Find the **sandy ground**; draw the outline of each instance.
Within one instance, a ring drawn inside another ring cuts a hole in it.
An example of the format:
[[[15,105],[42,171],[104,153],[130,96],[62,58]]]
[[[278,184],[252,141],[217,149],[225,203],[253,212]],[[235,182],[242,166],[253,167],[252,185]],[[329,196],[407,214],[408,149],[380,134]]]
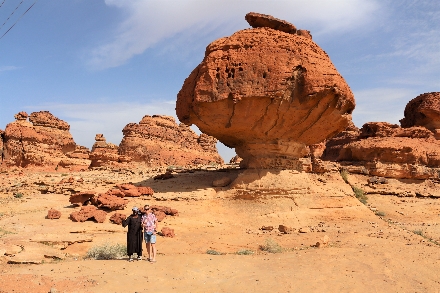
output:
[[[155,172],[93,171],[73,173],[26,173],[12,172],[0,174],[0,292],[110,292],[231,292],[440,292],[440,224],[440,200],[436,197],[404,197],[376,194],[367,185],[367,176],[349,175],[349,183],[369,191],[367,206],[355,198],[350,185],[344,182],[339,173],[309,174],[290,171],[200,171],[177,174],[175,178],[162,181],[151,180]],[[168,206],[179,210],[179,216],[167,216],[160,226],[174,229],[176,236],[172,238],[158,237],[158,262],[152,263],[145,260],[129,263],[127,259],[109,260],[83,259],[90,248],[105,243],[125,243],[126,231],[123,227],[111,223],[108,219],[114,212],[110,211],[105,223],[89,221],[80,224],[69,220],[70,213],[81,208],[68,203],[69,193],[82,190],[96,190],[102,193],[116,184],[129,182],[152,187],[156,193],[150,197],[130,198],[130,203],[122,213],[129,214],[132,206],[141,206],[146,203]],[[411,190],[421,186],[422,182],[390,182],[386,188]],[[234,181],[227,187],[212,187],[212,180],[227,177]],[[279,244],[282,249],[278,254],[260,250],[269,242]],[[61,211],[62,215],[58,220],[44,219],[50,207]],[[64,178],[84,179],[70,184],[57,184]],[[279,224],[293,229],[292,233],[284,234],[278,231]],[[240,250],[253,251],[252,255],[237,255]],[[208,250],[218,251],[221,255],[206,254]],[[264,226],[273,226],[274,230],[260,230]],[[13,197],[18,193],[24,194],[21,198]]]

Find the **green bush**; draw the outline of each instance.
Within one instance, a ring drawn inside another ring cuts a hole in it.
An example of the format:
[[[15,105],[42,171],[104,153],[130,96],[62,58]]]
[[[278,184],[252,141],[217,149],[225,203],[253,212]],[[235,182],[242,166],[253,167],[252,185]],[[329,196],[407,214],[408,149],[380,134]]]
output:
[[[103,245],[97,246],[90,248],[86,255],[86,258],[91,258],[99,260],[119,259],[127,255],[127,249],[125,245],[104,243]]]
[[[384,217],[385,215],[385,213],[381,211],[376,211],[375,214],[376,215],[380,217]]]
[[[271,239],[267,239],[265,245],[260,245],[260,250],[265,251],[271,253],[281,253],[283,250],[281,246],[278,243]]]
[[[22,198],[23,196],[23,194],[21,193],[15,193],[14,196],[16,198]]]
[[[423,233],[423,231],[421,230],[414,230],[413,233],[417,235],[424,236]]]
[[[362,189],[355,186],[352,187],[352,188],[356,198],[362,203],[365,204],[367,203],[368,197],[365,195],[363,190]]]
[[[244,249],[237,251],[236,254],[241,255],[250,255],[254,254],[254,251],[246,249]]]

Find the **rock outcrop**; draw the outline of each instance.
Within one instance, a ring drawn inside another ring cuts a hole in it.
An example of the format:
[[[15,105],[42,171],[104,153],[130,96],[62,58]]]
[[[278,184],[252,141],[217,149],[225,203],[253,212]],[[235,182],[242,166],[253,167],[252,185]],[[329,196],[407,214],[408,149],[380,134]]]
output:
[[[406,106],[404,113],[404,118],[400,120],[401,126],[405,128],[410,127],[417,126],[421,126],[425,127],[433,132],[438,133],[440,132],[440,92],[433,92],[429,93],[425,93],[418,96],[409,102]]]
[[[61,212],[52,208],[49,211],[48,209],[48,213],[46,217],[48,219],[59,219],[61,216]]]
[[[71,213],[70,217],[72,221],[77,222],[83,222],[90,219],[95,221],[99,223],[103,223],[105,220],[107,215],[105,211],[100,210],[96,207],[92,205],[87,205],[89,206],[83,206],[80,211],[76,211]]]
[[[212,162],[221,164],[223,161],[217,152],[216,143],[216,139],[204,134],[198,135],[187,126],[183,124],[177,125],[174,118],[170,116],[155,115],[151,116],[145,115],[138,124],[134,123],[127,124],[123,130],[124,136],[119,146],[118,154],[127,157],[133,162],[144,163],[150,166],[161,166],[178,165],[183,166],[190,165],[207,164]]]
[[[120,157],[118,153],[118,146],[111,143],[107,143],[105,137],[101,134],[96,134],[95,138],[95,142],[93,146],[89,157],[91,161],[90,167],[100,167],[104,166],[115,165],[121,162]]]
[[[426,179],[430,178],[435,179],[439,178],[440,164],[440,141],[436,140],[433,132],[424,127],[419,126],[415,127],[403,128],[397,125],[384,122],[370,122],[363,125],[360,131],[348,131],[346,130],[327,142],[327,147],[322,158],[326,160],[333,160],[338,161],[343,165],[355,166],[362,167],[357,169],[360,173],[383,177],[421,179]],[[351,168],[352,172],[356,172],[356,168]]]
[[[57,118],[47,111],[33,112],[30,116],[25,112],[21,112],[15,115],[16,121],[7,125],[3,135],[3,163],[7,166],[34,167],[46,167],[55,168],[59,166],[64,167],[87,167],[90,163],[87,157],[88,155],[88,149],[76,145],[69,131],[70,127],[68,123]]]
[[[347,128],[351,121],[351,114],[355,105],[353,94],[343,78],[335,68],[327,54],[307,36],[294,33],[294,26],[285,26],[284,22],[271,18],[263,19],[249,13],[247,17],[256,28],[239,31],[230,36],[216,40],[206,48],[205,57],[200,65],[196,67],[185,81],[177,97],[176,113],[180,121],[188,125],[195,124],[203,132],[216,138],[226,145],[235,149],[237,154],[243,159],[240,166],[250,168],[282,168],[303,169],[304,164],[297,159],[309,155],[309,145],[319,143]],[[288,33],[275,29],[280,27],[288,27]]]

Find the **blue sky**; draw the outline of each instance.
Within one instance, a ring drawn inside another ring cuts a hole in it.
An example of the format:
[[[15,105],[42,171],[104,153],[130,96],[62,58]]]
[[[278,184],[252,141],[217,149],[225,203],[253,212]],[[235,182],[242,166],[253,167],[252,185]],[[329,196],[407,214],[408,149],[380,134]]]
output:
[[[122,138],[122,129],[129,122],[139,122],[144,115],[162,114],[175,116],[175,100],[184,80],[203,58],[206,46],[212,41],[249,27],[243,16],[251,11],[272,15],[295,24],[298,28],[310,30],[316,43],[325,50],[354,93],[357,105],[352,119],[359,128],[367,121],[383,121],[398,123],[407,102],[421,93],[440,91],[440,1],[320,0],[240,0],[38,0],[0,0],[0,37],[15,23],[14,27],[0,39],[0,129],[4,129],[7,123],[14,121],[13,115],[18,112],[48,110],[71,125],[71,132],[77,144],[91,147],[96,133],[103,133],[109,142],[118,144]],[[228,161],[236,152],[220,145],[219,152]],[[23,14],[34,2],[35,4],[24,16]]]

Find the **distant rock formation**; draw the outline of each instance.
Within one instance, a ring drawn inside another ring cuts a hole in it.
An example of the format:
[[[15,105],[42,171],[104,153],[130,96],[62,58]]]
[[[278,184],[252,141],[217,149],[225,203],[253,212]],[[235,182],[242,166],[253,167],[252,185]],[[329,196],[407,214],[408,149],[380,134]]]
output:
[[[127,124],[123,130],[124,136],[119,146],[118,153],[121,156],[125,156],[129,161],[144,163],[150,166],[164,166],[177,165],[182,166],[215,163],[222,164],[223,162],[217,151],[216,144],[217,140],[205,134],[198,135],[187,126],[183,124],[177,125],[174,118],[170,116],[156,115],[150,116],[146,114],[138,124],[134,123]]]
[[[91,163],[88,159],[88,150],[87,148],[76,145],[69,131],[70,127],[68,123],[57,118],[47,111],[33,112],[30,116],[25,112],[21,112],[15,115],[16,121],[7,125],[3,135],[3,162],[6,166],[35,167],[55,167],[59,166],[64,167],[79,168],[86,167]]]
[[[115,165],[115,163],[120,163],[120,157],[118,153],[118,146],[111,143],[107,143],[105,137],[101,134],[96,134],[95,138],[95,142],[93,146],[89,157],[91,161],[90,167],[99,167],[104,166]]]
[[[232,36],[219,39],[207,46],[203,62],[196,67],[185,81],[177,97],[176,112],[180,121],[188,125],[195,124],[203,132],[216,138],[229,147],[235,148],[236,152],[242,159],[241,166],[248,168],[285,168],[303,170],[305,165],[310,166],[310,160],[302,163],[302,158],[310,154],[309,145],[317,144],[347,128],[351,121],[351,114],[355,106],[353,94],[343,78],[335,68],[327,54],[311,40],[311,36],[305,31],[298,32],[294,26],[284,21],[251,12],[245,17],[254,28],[236,32]]]
[[[435,133],[440,133],[440,92],[432,92],[430,93],[425,93],[418,96],[412,100],[406,105],[404,113],[404,118],[400,120],[401,126],[405,128],[415,126],[421,126],[425,127]]]

